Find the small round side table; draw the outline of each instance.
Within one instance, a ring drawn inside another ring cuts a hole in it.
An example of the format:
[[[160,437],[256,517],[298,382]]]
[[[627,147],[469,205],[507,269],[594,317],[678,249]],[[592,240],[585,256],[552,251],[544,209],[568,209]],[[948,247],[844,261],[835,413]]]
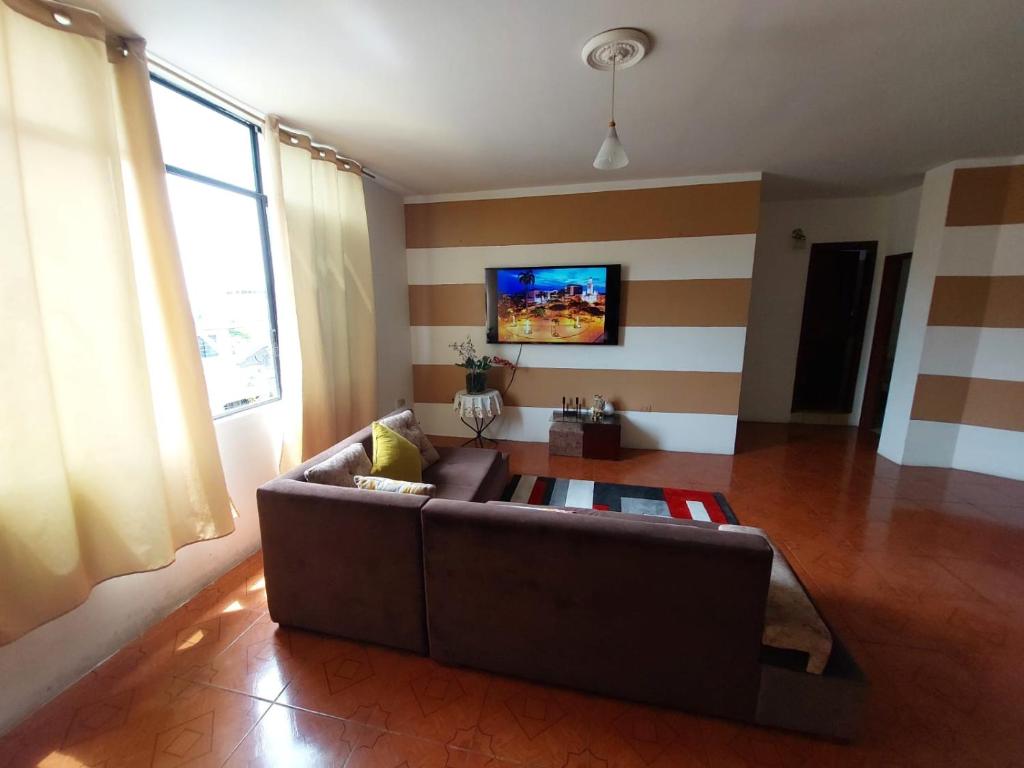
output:
[[[454,397],[453,408],[465,425],[474,431],[475,435],[463,444],[475,443],[480,447],[484,447],[484,440],[497,444],[496,440],[482,434],[500,414],[503,404],[500,392],[495,389],[488,389],[481,393],[469,393],[464,389],[457,392]]]

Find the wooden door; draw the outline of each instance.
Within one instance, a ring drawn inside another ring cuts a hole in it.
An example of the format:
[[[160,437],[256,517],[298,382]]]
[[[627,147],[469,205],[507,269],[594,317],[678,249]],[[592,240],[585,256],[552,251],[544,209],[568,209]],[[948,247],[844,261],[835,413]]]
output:
[[[877,242],[864,243],[830,243],[812,245],[805,294],[801,333],[792,406],[794,412],[815,412],[848,413],[852,410],[876,255]]]

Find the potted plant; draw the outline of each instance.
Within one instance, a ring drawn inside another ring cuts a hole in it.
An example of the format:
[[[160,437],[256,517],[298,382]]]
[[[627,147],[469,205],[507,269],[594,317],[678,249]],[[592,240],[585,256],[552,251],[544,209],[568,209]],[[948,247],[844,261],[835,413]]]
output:
[[[492,358],[486,355],[479,356],[471,339],[468,335],[465,341],[452,343],[448,346],[455,351],[458,357],[457,366],[466,369],[466,391],[470,394],[481,393],[487,389],[487,372],[492,368]]]
[[[506,367],[511,369],[513,373],[513,380],[518,365],[498,356],[478,355],[471,338],[467,336],[464,342],[454,342],[448,345],[458,356],[457,366],[466,369],[466,390],[468,394],[477,394],[483,392],[488,388],[487,377],[489,371],[494,367]]]

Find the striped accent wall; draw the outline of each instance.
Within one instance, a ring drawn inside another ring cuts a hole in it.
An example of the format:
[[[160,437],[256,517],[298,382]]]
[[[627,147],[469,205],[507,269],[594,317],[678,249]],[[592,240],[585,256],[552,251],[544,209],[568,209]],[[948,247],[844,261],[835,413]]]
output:
[[[554,194],[543,192],[406,203],[407,256],[415,407],[422,423],[430,434],[461,435],[467,431],[452,411],[452,396],[465,385],[464,371],[456,366],[448,343],[471,337],[480,352],[515,358],[518,345],[486,345],[484,268],[584,264],[621,264],[623,281],[620,342],[617,346],[525,345],[521,369],[506,397],[506,410],[492,428],[493,435],[509,439],[546,442],[551,410],[559,406],[563,395],[589,398],[596,392],[611,400],[624,416],[624,445],[717,453],[733,453],[760,197],[760,176],[746,176],[707,183],[672,182],[663,186]],[[508,371],[492,371],[492,384],[503,385]]]
[[[956,169],[953,175],[937,273],[933,289],[919,372],[911,412],[908,445],[914,458],[941,465],[1024,478],[1024,165]]]

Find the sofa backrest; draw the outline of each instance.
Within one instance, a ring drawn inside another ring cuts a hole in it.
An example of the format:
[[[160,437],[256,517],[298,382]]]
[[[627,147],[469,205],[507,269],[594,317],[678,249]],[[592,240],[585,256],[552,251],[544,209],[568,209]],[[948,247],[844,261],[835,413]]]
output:
[[[406,649],[419,653],[427,653],[422,565],[421,508],[427,500],[422,496],[361,490],[302,481],[281,477],[257,489],[267,597],[272,619],[278,623]]]
[[[362,443],[367,454],[372,459],[372,433],[371,428],[367,426],[351,435],[292,469],[282,474],[279,479],[285,479],[305,481],[304,473],[307,469],[324,461],[342,449],[357,442]]]
[[[653,515],[643,515],[639,520],[644,523],[691,527],[712,530],[719,530],[719,524],[714,522]],[[557,505],[551,508],[568,511],[578,515],[597,517],[633,522],[639,522],[637,513],[628,513],[609,510],[561,506]],[[535,511],[538,507],[523,503],[498,500],[494,500],[486,503],[493,505],[531,510]]]
[[[342,449],[357,442],[362,443],[367,455],[372,461],[373,457],[372,442],[372,426],[368,425],[320,453],[312,457],[298,466],[281,475],[281,478],[303,481],[305,470],[327,459]],[[380,417],[384,418],[412,409],[402,407]]]
[[[422,507],[425,586],[431,656],[444,663],[469,666],[615,696],[731,717],[753,717],[760,675],[758,660],[773,551],[763,538],[693,526],[652,524],[641,519],[631,520],[434,499]]]

